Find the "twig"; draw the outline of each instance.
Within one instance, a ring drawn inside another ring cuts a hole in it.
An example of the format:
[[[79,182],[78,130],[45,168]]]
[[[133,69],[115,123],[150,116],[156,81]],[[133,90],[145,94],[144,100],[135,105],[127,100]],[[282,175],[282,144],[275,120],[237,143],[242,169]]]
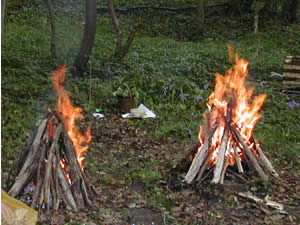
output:
[[[257,203],[264,204],[271,207],[276,209],[279,210],[280,213],[284,214],[288,214],[284,209],[284,205],[276,202],[274,201],[268,200],[266,197],[264,200],[257,197],[252,194],[253,193],[247,192],[239,192],[238,195],[242,197],[250,199],[256,202]]]

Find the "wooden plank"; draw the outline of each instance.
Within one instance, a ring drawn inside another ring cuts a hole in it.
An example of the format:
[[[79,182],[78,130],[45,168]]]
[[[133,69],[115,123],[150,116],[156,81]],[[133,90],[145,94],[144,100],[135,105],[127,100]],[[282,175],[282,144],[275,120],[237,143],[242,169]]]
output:
[[[290,70],[298,70],[299,72],[300,68],[300,65],[288,64],[284,64],[283,69],[284,67],[284,71],[285,69]]]
[[[300,87],[300,82],[298,81],[283,81],[284,86],[285,85],[290,85],[288,86],[292,85],[296,87]]]

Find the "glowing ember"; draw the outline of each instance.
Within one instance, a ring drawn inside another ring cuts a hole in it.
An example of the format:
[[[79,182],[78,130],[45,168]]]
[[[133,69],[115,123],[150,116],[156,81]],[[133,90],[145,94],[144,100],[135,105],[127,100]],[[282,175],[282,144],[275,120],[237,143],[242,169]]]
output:
[[[70,174],[66,172],[66,168],[67,168],[65,159],[61,159],[63,160],[60,160],[60,165],[62,169],[64,172],[66,179],[70,185],[71,183],[72,185],[71,177],[70,179]]]
[[[91,142],[92,137],[91,136],[91,128],[88,128],[85,133],[81,132],[76,126],[76,119],[82,119],[84,118],[81,112],[81,108],[76,108],[72,106],[71,99],[67,91],[64,89],[63,84],[65,81],[66,66],[62,66],[56,70],[56,72],[51,75],[51,78],[54,88],[58,95],[57,109],[57,113],[61,114],[64,124],[64,126],[72,142],[76,152],[77,160],[81,168],[83,168],[83,162],[84,158],[83,153],[89,149],[89,146],[81,146],[83,144]]]
[[[201,144],[198,151],[199,151],[204,144],[206,136],[207,136],[210,129],[217,123],[218,125],[211,139],[210,148],[210,164],[212,165],[216,163],[219,153],[226,126],[231,127],[236,127],[239,133],[249,148],[255,152],[255,143],[250,140],[253,139],[253,130],[257,121],[261,118],[259,112],[261,109],[266,98],[266,94],[262,94],[254,98],[251,104],[249,101],[252,97],[254,88],[247,89],[245,85],[245,81],[248,75],[248,62],[236,56],[235,61],[236,64],[223,75],[216,73],[216,83],[214,91],[209,97],[208,110],[204,115],[206,122],[206,126],[200,127],[199,140]],[[225,157],[229,157],[229,164],[234,166],[235,162],[234,152],[237,152],[241,160],[243,159],[243,153],[241,144],[237,144],[234,142],[234,138],[231,132],[229,132],[226,147]]]

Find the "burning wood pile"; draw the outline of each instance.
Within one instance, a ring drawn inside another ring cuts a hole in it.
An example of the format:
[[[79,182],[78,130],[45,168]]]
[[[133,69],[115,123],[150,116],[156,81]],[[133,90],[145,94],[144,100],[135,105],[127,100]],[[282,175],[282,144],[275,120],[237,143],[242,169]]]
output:
[[[223,184],[226,171],[229,166],[236,166],[238,173],[244,174],[245,163],[248,168],[254,168],[262,179],[268,180],[268,176],[263,169],[267,170],[276,177],[279,177],[272,165],[263,152],[258,141],[254,140],[253,130],[257,121],[261,118],[260,111],[266,98],[265,93],[255,97],[251,104],[249,101],[253,94],[254,88],[247,89],[245,85],[245,81],[248,75],[248,62],[236,56],[235,59],[236,64],[223,75],[216,73],[216,84],[214,92],[209,97],[208,110],[203,114],[206,122],[205,126],[201,126],[199,136],[200,146],[185,177],[186,182],[190,183],[195,180],[201,183],[213,170],[212,183],[219,183]],[[232,48],[229,53],[233,54]]]
[[[80,108],[73,108],[68,92],[64,89],[63,85],[65,78],[66,67],[64,65],[51,75],[53,85],[58,95],[57,107],[55,112],[47,112],[46,118],[39,121],[34,134],[27,143],[25,152],[21,157],[18,163],[17,176],[14,183],[9,192],[12,197],[21,196],[28,185],[32,185],[34,189],[30,202],[31,207],[41,210],[50,210],[50,208],[56,210],[60,207],[64,207],[73,211],[77,211],[81,208],[92,206],[91,198],[97,193],[88,180],[84,170],[83,163],[84,158],[83,153],[89,149],[88,143],[91,143],[91,130],[89,127],[84,134],[75,125],[77,119],[84,119]]]

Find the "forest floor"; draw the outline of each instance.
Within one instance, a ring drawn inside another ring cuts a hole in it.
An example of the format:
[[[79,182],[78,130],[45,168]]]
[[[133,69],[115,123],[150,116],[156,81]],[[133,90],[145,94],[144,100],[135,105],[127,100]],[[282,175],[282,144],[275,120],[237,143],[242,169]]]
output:
[[[86,155],[85,165],[87,173],[100,195],[94,199],[95,208],[82,210],[78,214],[62,210],[55,214],[41,216],[41,223],[60,224],[202,224],[299,224],[300,218],[300,198],[299,194],[300,188],[299,171],[291,168],[276,168],[280,175],[280,179],[265,183],[259,180],[256,174],[249,174],[246,182],[241,182],[228,174],[225,178],[225,184],[220,186],[210,184],[209,179],[200,185],[188,185],[182,182],[184,176],[186,172],[175,168],[183,168],[179,165],[186,156],[193,143],[172,138],[160,139],[155,138],[148,134],[155,128],[156,119],[151,119],[151,124],[145,129],[138,125],[135,120],[124,119],[117,113],[106,114],[104,119],[96,119],[92,120],[93,134],[93,142],[90,150]],[[251,200],[241,197],[238,193],[248,191],[260,198],[266,198],[284,205],[285,214],[264,204],[258,204]]]

